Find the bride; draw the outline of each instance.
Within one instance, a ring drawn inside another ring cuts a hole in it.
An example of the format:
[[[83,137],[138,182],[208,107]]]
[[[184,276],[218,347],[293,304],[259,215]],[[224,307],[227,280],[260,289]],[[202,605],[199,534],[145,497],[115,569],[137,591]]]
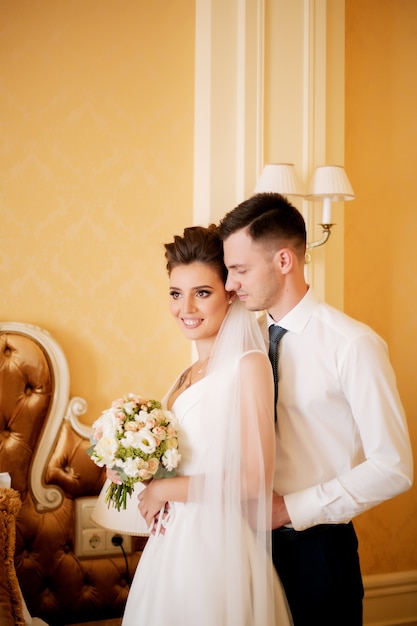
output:
[[[270,553],[271,534],[270,529],[274,459],[273,376],[257,321],[225,287],[227,271],[223,263],[222,243],[213,224],[210,228],[196,227],[186,228],[182,237],[178,236],[164,248],[170,285],[170,310],[185,337],[195,342],[198,360],[177,378],[164,400],[164,406],[176,414],[180,426],[179,437],[181,460],[176,476],[152,481],[139,494],[139,509],[149,526],[155,521],[156,532],[151,534],[140,560],[128,598],[122,626],[263,626],[286,626],[292,623],[285,596],[272,564]],[[158,512],[165,507],[164,519],[156,523]]]

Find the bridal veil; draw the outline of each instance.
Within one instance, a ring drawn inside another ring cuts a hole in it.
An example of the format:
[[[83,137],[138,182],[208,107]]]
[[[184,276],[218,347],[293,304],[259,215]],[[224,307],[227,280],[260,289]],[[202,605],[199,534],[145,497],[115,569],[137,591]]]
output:
[[[237,300],[231,306],[219,332],[210,361],[203,393],[202,423],[206,425],[205,437],[201,442],[203,450],[198,471],[190,478],[189,500],[202,508],[197,527],[188,530],[197,534],[198,554],[190,559],[190,571],[186,568],[184,584],[189,588],[190,614],[185,626],[191,626],[196,604],[200,607],[198,626],[285,626],[291,623],[285,598],[272,564],[270,528],[275,447],[273,397],[274,393],[272,370],[266,353],[265,346],[255,315],[251,313]],[[197,557],[199,572],[194,571]]]

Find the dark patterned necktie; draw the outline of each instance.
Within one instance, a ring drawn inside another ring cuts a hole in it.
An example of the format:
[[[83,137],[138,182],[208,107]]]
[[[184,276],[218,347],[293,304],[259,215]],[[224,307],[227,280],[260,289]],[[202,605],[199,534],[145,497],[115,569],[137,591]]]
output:
[[[275,389],[275,421],[277,418],[276,411],[278,395],[278,344],[282,337],[288,330],[277,325],[269,325],[269,358],[271,362],[272,366],[274,379]]]

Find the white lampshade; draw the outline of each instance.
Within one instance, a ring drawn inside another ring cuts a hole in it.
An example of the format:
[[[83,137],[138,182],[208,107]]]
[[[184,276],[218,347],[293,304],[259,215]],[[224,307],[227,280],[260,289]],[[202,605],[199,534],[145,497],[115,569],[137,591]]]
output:
[[[303,187],[299,181],[296,173],[294,164],[268,164],[265,165],[254,189],[254,193],[273,192],[286,196],[304,196],[305,194]]]
[[[97,526],[123,534],[139,536],[149,536],[150,533],[145,521],[138,509],[138,501],[137,496],[144,487],[141,482],[136,483],[133,493],[127,500],[126,508],[119,511],[110,503],[105,502],[106,493],[110,484],[110,480],[106,480],[93,511],[91,515],[91,519]]]
[[[333,202],[353,200],[355,197],[352,187],[343,166],[333,166],[327,165],[325,166],[317,167],[310,182],[307,197],[308,200],[318,200],[328,198]]]

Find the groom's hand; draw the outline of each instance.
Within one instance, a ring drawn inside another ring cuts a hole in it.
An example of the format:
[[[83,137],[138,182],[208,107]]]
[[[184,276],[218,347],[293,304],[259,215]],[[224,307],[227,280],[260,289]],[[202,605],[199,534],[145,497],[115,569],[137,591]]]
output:
[[[273,492],[272,513],[272,529],[280,528],[282,526],[291,522],[283,497],[278,495],[277,493]]]

